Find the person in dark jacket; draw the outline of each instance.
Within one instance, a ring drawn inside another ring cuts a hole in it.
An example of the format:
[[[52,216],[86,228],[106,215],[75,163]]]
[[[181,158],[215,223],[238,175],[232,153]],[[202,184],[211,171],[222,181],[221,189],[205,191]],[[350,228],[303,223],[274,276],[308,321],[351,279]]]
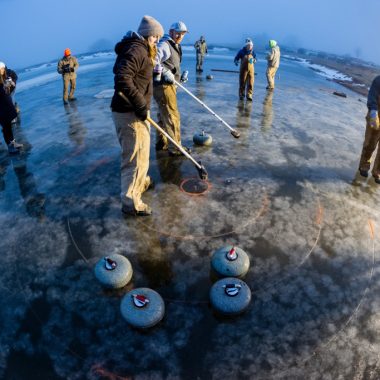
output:
[[[8,148],[9,154],[15,154],[19,153],[20,149],[22,148],[22,144],[18,144],[15,140],[13,135],[12,126],[12,120],[17,117],[17,113],[9,92],[9,87],[6,82],[7,81],[6,68],[5,64],[2,62],[0,62],[0,124],[2,127],[3,136]]]
[[[379,112],[380,110],[380,76],[377,76],[373,81],[370,88],[367,101],[368,112],[366,118],[366,125],[365,136],[360,160],[359,167],[360,176],[368,177],[371,163],[371,157],[376,149],[377,147],[377,152],[373,167],[372,168],[372,174],[376,183],[380,184],[380,126]]]
[[[238,65],[239,60],[241,61],[240,65],[239,88],[239,96],[240,100],[244,100],[245,94],[248,101],[252,101],[254,81],[254,65],[256,62],[256,55],[253,49],[253,43],[251,39],[247,38],[245,46],[240,50],[235,57],[234,61],[235,65]]]
[[[151,16],[143,16],[137,32],[129,31],[120,42],[116,44],[115,49],[117,57],[113,68],[114,78],[114,87],[115,91],[111,103],[112,115],[121,148],[121,189],[122,213],[143,216],[149,215],[153,212],[149,206],[142,202],[142,194],[151,186],[151,178],[147,175],[149,167],[150,137],[150,125],[147,120],[149,114],[152,94],[153,64],[157,49],[156,44],[163,35],[163,29],[160,23]],[[123,93],[124,97],[120,96],[119,92]]]

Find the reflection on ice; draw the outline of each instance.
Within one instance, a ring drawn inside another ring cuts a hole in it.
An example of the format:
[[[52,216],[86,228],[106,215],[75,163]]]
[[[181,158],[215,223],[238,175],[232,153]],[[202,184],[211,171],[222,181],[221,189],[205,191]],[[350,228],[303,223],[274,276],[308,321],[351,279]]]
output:
[[[357,169],[364,126],[365,105],[352,94],[345,99],[330,95],[337,85],[326,81],[308,68],[291,61],[280,67],[281,74],[275,92],[266,93],[265,62],[259,58],[253,103],[238,101],[238,78],[235,73],[213,72],[213,81],[204,80],[211,69],[232,69],[232,56],[206,59],[204,76],[195,75],[195,60],[189,51],[182,68],[190,70],[190,80],[185,86],[242,134],[237,140],[211,115],[179,88],[178,93],[184,145],[192,145],[192,136],[203,129],[213,136],[211,147],[193,147],[194,157],[202,160],[208,170],[210,186],[203,196],[192,196],[180,190],[182,181],[195,176],[193,164],[184,158],[170,157],[164,152],[156,153],[152,143],[150,173],[157,186],[146,194],[146,200],[153,208],[153,215],[147,219],[123,218],[120,211],[119,148],[109,109],[112,81],[112,56],[95,56],[78,74],[77,101],[64,108],[61,101],[62,86],[51,65],[26,73],[18,98],[22,111],[22,122],[15,135],[27,148],[23,155],[14,159],[0,145],[0,224],[3,232],[0,241],[0,287],[3,291],[1,305],[0,378],[30,378],[35,372],[48,379],[150,378],[311,379],[376,379],[380,377],[378,360],[380,352],[378,242],[380,187],[370,179],[352,182]],[[253,302],[245,314],[233,320],[217,319],[208,305],[209,291],[214,280],[210,274],[210,259],[213,252],[224,245],[239,245],[249,254],[252,265],[244,280],[251,287]],[[128,328],[120,314],[120,300],[127,291],[137,287],[151,287],[161,294],[166,304],[166,316],[158,326],[145,333]],[[100,258],[114,253],[125,255],[132,263],[134,274],[131,285],[117,292],[105,292],[94,278],[93,267]],[[153,103],[152,116],[157,110]]]

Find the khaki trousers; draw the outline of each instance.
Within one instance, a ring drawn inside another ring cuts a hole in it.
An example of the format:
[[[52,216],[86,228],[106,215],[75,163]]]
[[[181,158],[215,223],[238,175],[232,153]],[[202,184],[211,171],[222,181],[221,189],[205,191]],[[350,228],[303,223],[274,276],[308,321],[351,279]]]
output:
[[[275,85],[274,86],[274,81],[275,75],[278,69],[278,67],[268,67],[266,73],[267,80],[268,84],[268,88],[274,89]]]
[[[196,70],[201,71],[199,70],[203,70],[203,67],[204,55],[200,53],[197,53],[196,56]]]
[[[154,86],[154,98],[157,103],[159,110],[157,117],[160,125],[177,143],[181,145],[180,120],[180,115],[177,104],[176,89],[176,85],[166,84]],[[162,147],[162,149],[168,149],[169,143],[167,138],[159,133],[156,133],[156,145]]]
[[[369,114],[366,118],[367,120],[364,141],[361,156],[359,166],[360,170],[370,171],[371,158],[377,146],[377,152],[374,164],[372,170],[372,175],[375,177],[380,178],[380,151],[379,147],[380,135],[380,130],[376,130],[370,127],[369,122]]]
[[[76,78],[69,75],[64,75],[63,78],[63,100],[66,101],[69,99],[73,98],[76,86]],[[70,93],[68,93],[69,86],[70,84]]]
[[[136,211],[145,211],[147,207],[142,201],[141,197],[143,193],[147,189],[150,179],[147,175],[149,167],[150,141],[150,124],[146,121],[144,122],[138,119],[133,112],[123,113],[112,112],[112,117],[115,125],[116,131],[121,148],[121,199],[123,204],[130,208],[132,202]]]
[[[240,98],[245,96],[245,91],[247,97],[252,98],[253,93],[254,79],[254,68],[253,64],[250,64],[245,66],[241,65],[239,79],[239,94]]]

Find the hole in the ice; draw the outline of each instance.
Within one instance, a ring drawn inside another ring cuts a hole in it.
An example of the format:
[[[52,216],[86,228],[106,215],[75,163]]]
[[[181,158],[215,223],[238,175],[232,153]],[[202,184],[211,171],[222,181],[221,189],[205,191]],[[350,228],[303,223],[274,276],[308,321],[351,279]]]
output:
[[[205,180],[203,180],[196,178],[190,178],[182,181],[180,185],[180,190],[190,195],[201,195],[208,191],[209,190],[211,186],[209,182]]]

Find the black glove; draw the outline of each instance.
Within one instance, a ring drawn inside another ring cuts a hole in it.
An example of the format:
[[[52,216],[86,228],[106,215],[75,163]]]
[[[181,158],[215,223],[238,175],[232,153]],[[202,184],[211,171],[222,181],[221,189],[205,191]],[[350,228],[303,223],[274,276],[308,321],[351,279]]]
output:
[[[147,119],[148,115],[148,111],[146,107],[144,107],[137,109],[135,112],[136,117],[142,121],[145,121]]]
[[[70,68],[70,71],[73,72],[75,71],[74,68]]]

